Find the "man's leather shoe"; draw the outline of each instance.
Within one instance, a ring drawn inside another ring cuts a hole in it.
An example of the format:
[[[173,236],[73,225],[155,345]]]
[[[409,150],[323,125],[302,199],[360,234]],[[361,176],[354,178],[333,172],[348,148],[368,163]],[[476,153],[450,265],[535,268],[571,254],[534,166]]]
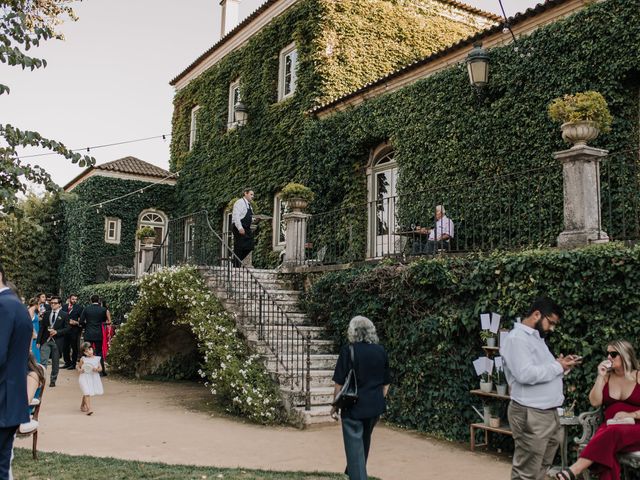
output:
[[[69,369],[67,368],[71,367],[71,364],[64,364],[62,368],[65,369]]]
[[[53,381],[51,381],[49,386],[51,387],[55,387],[56,385],[57,384]]]

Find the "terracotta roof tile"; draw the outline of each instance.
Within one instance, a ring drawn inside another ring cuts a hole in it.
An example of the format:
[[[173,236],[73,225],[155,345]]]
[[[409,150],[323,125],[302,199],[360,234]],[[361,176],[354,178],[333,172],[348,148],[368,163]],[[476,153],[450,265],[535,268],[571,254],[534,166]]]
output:
[[[95,165],[94,168],[100,170],[111,171],[129,174],[134,174],[152,177],[164,178],[170,176],[171,172],[139,159],[131,156],[128,156],[123,158],[105,163],[100,165]]]

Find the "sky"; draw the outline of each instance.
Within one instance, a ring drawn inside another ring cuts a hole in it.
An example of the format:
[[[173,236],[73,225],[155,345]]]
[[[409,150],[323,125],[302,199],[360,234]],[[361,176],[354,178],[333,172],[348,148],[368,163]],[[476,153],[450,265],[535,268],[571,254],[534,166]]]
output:
[[[0,65],[0,82],[11,87],[11,94],[0,96],[0,123],[8,123],[18,128],[38,131],[45,137],[61,141],[70,148],[81,148],[171,134],[172,102],[174,90],[168,82],[220,38],[220,0],[85,0],[73,5],[80,21],[67,21],[58,28],[66,36],[64,41],[51,40],[28,52],[33,56],[47,59],[47,68],[33,71]],[[95,157],[98,164],[131,155],[168,170],[170,140],[157,139],[92,150],[88,153]],[[63,186],[83,170],[62,157],[50,155],[23,160],[44,167],[58,185]],[[543,0],[503,0],[507,16],[511,16]],[[500,9],[498,0],[466,0],[468,4],[499,15]],[[240,4],[240,19],[245,18],[265,0],[242,0]],[[45,150],[21,150],[20,155],[41,154]]]

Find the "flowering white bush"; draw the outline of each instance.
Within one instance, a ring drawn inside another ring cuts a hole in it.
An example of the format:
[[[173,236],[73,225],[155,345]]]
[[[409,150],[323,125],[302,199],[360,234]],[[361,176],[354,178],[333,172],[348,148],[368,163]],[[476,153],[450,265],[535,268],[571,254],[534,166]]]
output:
[[[142,278],[139,283],[138,298],[125,323],[120,327],[114,339],[110,353],[110,363],[123,374],[134,375],[137,363],[153,355],[153,343],[160,322],[172,317],[174,325],[188,325],[193,332],[203,357],[203,364],[199,372],[211,392],[230,413],[238,414],[261,423],[270,423],[280,420],[283,412],[276,385],[267,372],[257,355],[250,355],[248,349],[236,328],[234,320],[230,314],[224,310],[219,300],[209,292],[195,267],[184,266],[163,269]]]

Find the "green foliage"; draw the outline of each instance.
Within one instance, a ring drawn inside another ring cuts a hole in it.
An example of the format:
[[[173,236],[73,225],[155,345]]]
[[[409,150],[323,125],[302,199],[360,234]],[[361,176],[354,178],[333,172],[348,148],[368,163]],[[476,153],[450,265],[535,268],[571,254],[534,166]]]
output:
[[[46,60],[29,56],[24,52],[52,38],[62,38],[54,29],[56,24],[60,23],[60,16],[65,14],[72,20],[76,19],[71,7],[65,5],[68,0],[45,0],[36,2],[32,0],[11,0],[0,2],[2,13],[0,17],[0,62],[9,66],[18,66],[22,68],[33,70],[46,67]],[[17,148],[31,146],[45,148],[61,155],[82,167],[92,165],[95,161],[92,157],[73,152],[59,142],[45,138],[37,132],[21,130],[9,124],[0,124],[0,137],[3,141],[0,147],[0,169],[3,173],[0,177],[0,211],[11,210],[16,200],[15,193],[26,193],[29,182],[43,184],[49,191],[55,191],[58,187],[43,168],[23,162],[18,155]],[[0,95],[9,93],[10,89],[7,85],[0,84]]]
[[[565,378],[566,405],[577,399],[578,411],[588,410],[588,393],[596,377],[598,364],[607,341],[614,338],[627,338],[634,344],[637,340],[640,292],[636,287],[640,282],[640,247],[627,248],[617,244],[608,244],[569,251],[533,250],[510,254],[498,253],[485,257],[451,257],[418,261],[409,265],[382,265],[326,274],[318,279],[304,299],[305,308],[315,323],[326,326],[337,346],[345,342],[348,322],[354,315],[365,315],[375,323],[382,343],[388,351],[394,379],[389,396],[388,420],[400,425],[456,440],[468,440],[468,424],[476,420],[471,406],[479,401],[468,393],[479,382],[471,362],[482,354],[479,316],[481,312],[494,311],[502,314],[502,327],[510,328],[515,317],[524,316],[534,297],[545,294],[557,301],[564,309],[564,317],[549,341],[552,352],[584,355],[583,365]]]
[[[40,292],[53,293],[58,291],[59,283],[57,272],[60,260],[60,247],[62,223],[59,216],[62,201],[58,195],[46,194],[42,197],[31,194],[17,203],[11,212],[0,216],[0,256],[9,280],[14,282],[20,292],[27,300]]]
[[[229,198],[237,196],[243,186],[250,185],[254,188],[259,211],[272,212],[273,198],[283,184],[290,181],[305,183],[321,169],[325,175],[324,162],[315,166],[301,149],[309,125],[314,122],[305,112],[326,99],[339,95],[398,67],[401,63],[415,59],[472,33],[474,29],[459,22],[436,15],[420,1],[392,2],[385,0],[352,0],[337,2],[330,0],[302,0],[273,20],[242,47],[230,53],[179,91],[175,95],[171,151],[171,167],[181,172],[178,182],[178,201],[184,214],[205,208],[219,219],[215,227],[221,231],[223,212]],[[283,101],[277,102],[277,89],[280,51],[293,42],[297,44],[298,56],[296,94]],[[242,101],[248,108],[249,121],[243,128],[227,129],[229,84],[240,77]],[[258,230],[253,260],[257,267],[272,266],[279,256],[272,253],[272,231],[268,226]],[[189,151],[190,116],[192,107],[199,105],[197,125],[197,143]],[[358,48],[357,56],[349,53]]]
[[[434,205],[445,204],[450,217],[458,224],[457,235],[462,244],[481,232],[486,238],[486,245],[501,246],[528,243],[531,237],[551,245],[562,228],[562,170],[550,154],[565,148],[560,135],[545,113],[551,99],[567,92],[592,88],[603,92],[615,117],[611,134],[598,137],[595,145],[616,152],[633,152],[638,140],[638,75],[640,59],[635,53],[640,47],[640,12],[631,2],[611,0],[596,4],[520,39],[517,52],[512,45],[491,49],[491,78],[481,97],[469,86],[465,65],[457,65],[432,75],[395,92],[378,97],[309,125],[304,138],[303,156],[313,168],[307,184],[317,194],[313,210],[319,212],[365,204],[367,200],[365,174],[372,149],[387,140],[393,145],[398,166],[399,224],[419,223],[430,217]],[[365,222],[353,235],[366,240],[366,213],[362,207],[345,210],[344,221],[333,232],[346,237],[358,222]],[[624,201],[613,203],[613,217],[620,219]],[[635,186],[626,196],[638,195]],[[635,158],[633,153],[628,153],[630,162]],[[609,48],[614,38],[616,49]]]
[[[113,323],[121,323],[132,308],[137,297],[138,286],[135,282],[118,281],[84,286],[76,292],[68,292],[78,294],[80,304],[86,304],[90,303],[90,297],[95,294],[99,296],[102,301],[106,302],[112,317]]]
[[[104,273],[106,264],[132,267],[136,245],[135,233],[138,226],[138,219],[141,212],[146,209],[159,209],[171,218],[174,207],[174,187],[169,185],[156,185],[139,193],[127,196],[125,200],[98,205],[100,202],[133,192],[149,185],[145,182],[97,176],[93,176],[78,185],[64,204],[63,260],[60,270],[61,289],[66,293],[78,290],[82,287],[105,279]],[[121,218],[121,238],[119,244],[109,244],[105,242],[105,217]]]
[[[280,194],[280,198],[284,201],[289,201],[293,199],[301,199],[310,202],[314,199],[314,194],[309,188],[302,184],[293,182],[290,182],[283,188]]]
[[[607,103],[603,96],[599,92],[591,91],[577,93],[573,95],[568,94],[555,99],[549,104],[548,109],[549,117],[553,120],[561,123],[585,121],[591,121],[595,123],[599,130],[606,133],[610,132],[613,119],[609,111]]]
[[[136,238],[141,240],[147,238],[151,238],[155,237],[155,231],[152,227],[148,226],[143,226],[136,231]]]
[[[138,364],[147,362],[154,354],[154,345],[163,322],[171,321],[174,326],[186,326],[194,333],[204,363],[198,373],[207,380],[205,384],[227,411],[260,423],[273,423],[283,418],[277,387],[266,371],[258,356],[249,354],[248,349],[236,328],[234,318],[224,310],[221,304],[209,291],[194,266],[164,269],[143,277],[139,283],[138,298],[124,325],[117,330],[110,352],[110,362],[125,375],[135,375]],[[166,374],[166,366],[160,366],[160,372],[164,368]]]

